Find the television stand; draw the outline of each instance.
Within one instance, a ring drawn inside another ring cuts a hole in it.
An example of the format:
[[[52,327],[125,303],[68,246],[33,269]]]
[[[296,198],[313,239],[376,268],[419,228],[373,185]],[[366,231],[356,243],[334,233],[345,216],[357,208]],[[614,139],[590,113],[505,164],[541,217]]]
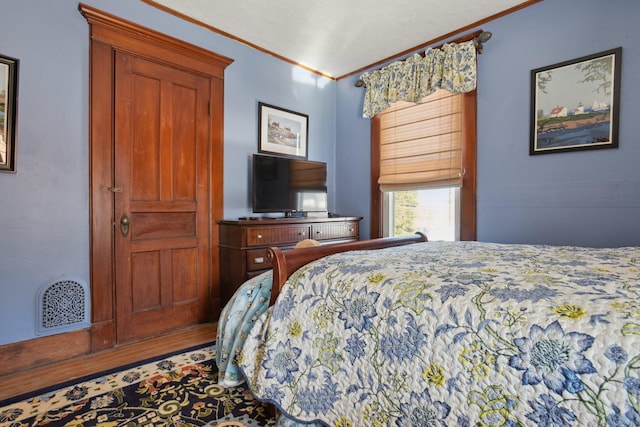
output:
[[[221,305],[226,304],[241,284],[248,279],[270,269],[271,265],[267,260],[266,253],[268,247],[293,248],[298,242],[308,238],[316,239],[323,244],[332,244],[359,240],[359,223],[363,217],[306,218],[263,218],[259,220],[218,220],[219,230],[220,276],[220,289]]]

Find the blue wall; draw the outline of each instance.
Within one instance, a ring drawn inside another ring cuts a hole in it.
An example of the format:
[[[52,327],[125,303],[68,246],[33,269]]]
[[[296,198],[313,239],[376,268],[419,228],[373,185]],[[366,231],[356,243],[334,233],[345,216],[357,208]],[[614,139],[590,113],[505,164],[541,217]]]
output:
[[[67,277],[89,285],[88,111],[89,43],[89,25],[78,9],[78,0],[10,0],[2,2],[3,23],[0,27],[0,54],[20,59],[17,165],[17,174],[0,173],[0,196],[3,202],[0,211],[1,236],[0,244],[0,345],[36,337],[36,302],[38,289],[53,280]],[[257,152],[257,111],[259,100],[309,115],[309,159],[329,162],[329,187],[334,185],[336,83],[172,16],[137,0],[86,0],[86,4],[234,59],[225,74],[225,117],[224,190],[225,218],[233,218],[251,214],[248,180],[251,154]],[[334,192],[329,199],[329,209],[335,210]]]
[[[479,59],[478,190],[478,240],[614,246],[640,244],[640,167],[640,132],[638,82],[640,28],[635,22],[640,14],[640,1],[617,0],[613,3],[596,0],[547,0],[482,26],[494,34]],[[77,10],[78,1],[11,0],[3,2],[3,23],[0,27],[0,54],[20,58],[17,174],[0,174],[2,237],[0,243],[0,345],[36,337],[36,295],[42,284],[63,276],[89,283],[88,140],[88,24]],[[225,74],[225,218],[250,215],[248,184],[250,155],[257,151],[257,103],[261,101],[310,115],[309,159],[329,162],[330,210],[347,215],[363,215],[362,236],[369,237],[369,120],[360,118],[364,89],[354,87],[355,75],[335,83],[176,18],[136,0],[86,0],[87,4],[234,59]],[[530,70],[622,45],[622,87],[619,149],[529,156]]]
[[[478,96],[478,239],[483,241],[611,246],[640,245],[640,119],[640,102],[638,78],[640,63],[640,27],[636,24],[640,13],[640,3],[636,0],[617,0],[613,3],[594,0],[547,0],[483,25],[482,29],[494,33],[479,59]],[[530,70],[614,48],[623,47],[620,111],[619,148],[529,156]],[[353,87],[356,76],[338,82],[337,137],[338,211],[368,216],[369,196],[369,121],[353,115],[363,100],[364,90]]]

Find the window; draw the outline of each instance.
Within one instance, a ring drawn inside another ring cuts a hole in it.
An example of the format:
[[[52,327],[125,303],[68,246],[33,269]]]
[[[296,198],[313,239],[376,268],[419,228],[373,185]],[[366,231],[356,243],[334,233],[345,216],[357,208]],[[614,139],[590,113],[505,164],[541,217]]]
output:
[[[460,232],[460,187],[444,187],[402,191],[384,193],[384,203],[385,207],[383,213],[383,235],[388,236],[396,236],[409,235],[419,231],[426,235],[432,241],[440,240],[449,241],[459,240]]]
[[[424,99],[421,104],[397,103],[372,119],[372,221],[371,238],[412,233],[418,231],[424,232],[430,240],[476,240],[475,199],[476,188],[475,173],[476,149],[476,92],[453,94],[440,90]]]

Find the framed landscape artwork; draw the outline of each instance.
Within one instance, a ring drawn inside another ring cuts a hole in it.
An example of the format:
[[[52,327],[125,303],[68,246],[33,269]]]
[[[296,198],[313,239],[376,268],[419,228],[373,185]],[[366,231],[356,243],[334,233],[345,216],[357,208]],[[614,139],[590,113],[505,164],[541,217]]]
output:
[[[16,127],[18,78],[17,77],[19,60],[0,55],[0,172],[15,172]]]
[[[531,122],[530,155],[581,150],[612,148],[618,148],[618,134],[621,57],[622,47],[537,69],[531,71]]]
[[[299,113],[260,102],[258,115],[259,129],[259,133],[258,152],[263,153],[295,158],[307,159],[308,139],[308,116],[304,114]]]

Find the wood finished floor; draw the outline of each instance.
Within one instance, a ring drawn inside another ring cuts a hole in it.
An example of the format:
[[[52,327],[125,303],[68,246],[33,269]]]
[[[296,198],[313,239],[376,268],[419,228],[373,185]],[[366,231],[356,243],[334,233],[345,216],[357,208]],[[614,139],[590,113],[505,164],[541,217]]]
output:
[[[214,341],[217,333],[217,323],[207,323],[183,329],[159,336],[124,345],[111,349],[61,362],[51,364],[15,374],[0,376],[0,401],[68,381],[135,362]]]

